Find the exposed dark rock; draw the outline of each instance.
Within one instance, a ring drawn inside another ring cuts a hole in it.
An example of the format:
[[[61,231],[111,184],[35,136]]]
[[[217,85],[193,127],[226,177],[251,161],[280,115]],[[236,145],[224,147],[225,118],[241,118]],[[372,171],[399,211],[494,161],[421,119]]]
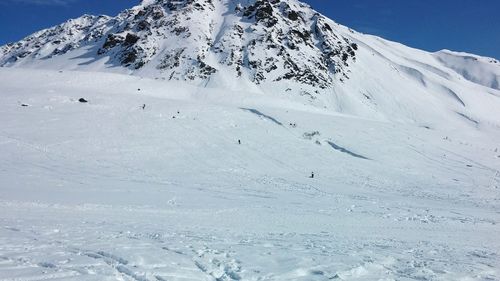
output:
[[[140,21],[137,25],[138,30],[142,31],[143,30],[147,30],[151,25],[150,23],[144,20],[142,21]]]
[[[124,39],[122,36],[111,34],[110,33],[107,37],[105,42],[102,47],[98,52],[98,54],[102,54],[106,52],[108,50],[115,47],[116,46],[124,41]]]
[[[244,13],[244,16],[250,18],[254,17],[258,23],[262,23],[267,27],[271,27],[275,25],[279,20],[274,16],[273,9],[271,3],[276,3],[276,1],[271,1],[257,0],[254,4],[247,7]]]
[[[137,58],[138,55],[136,50],[135,49],[131,49],[122,56],[121,64],[128,66],[135,62]]]
[[[289,17],[287,18],[293,21],[295,21],[299,19],[299,14],[295,11],[290,11],[287,16]]]
[[[140,39],[137,35],[129,33],[126,36],[125,41],[125,45],[132,45],[136,43],[138,43],[136,42]]]

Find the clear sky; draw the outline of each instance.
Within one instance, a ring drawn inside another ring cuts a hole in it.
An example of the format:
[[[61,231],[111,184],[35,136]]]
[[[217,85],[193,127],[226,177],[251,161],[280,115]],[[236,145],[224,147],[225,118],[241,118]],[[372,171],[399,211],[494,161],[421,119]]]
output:
[[[446,48],[457,51],[464,51],[500,59],[500,0],[304,0],[320,12],[341,23],[361,32],[373,34],[414,47],[431,51],[435,51]],[[0,45],[20,39],[40,29],[52,26],[61,23],[67,19],[77,17],[85,13],[90,14],[99,14],[116,15],[119,11],[137,4],[140,0],[0,0]]]

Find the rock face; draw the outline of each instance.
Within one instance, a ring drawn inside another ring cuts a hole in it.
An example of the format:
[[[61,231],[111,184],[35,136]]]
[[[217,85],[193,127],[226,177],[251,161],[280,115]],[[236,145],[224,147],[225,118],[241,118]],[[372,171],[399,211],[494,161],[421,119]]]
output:
[[[330,88],[336,83],[348,78],[349,66],[355,63],[358,46],[335,30],[336,24],[313,10],[307,5],[295,0],[145,0],[140,5],[124,11],[115,17],[87,15],[52,28],[38,32],[19,42],[0,47],[0,66],[26,65],[39,61],[60,58],[88,58],[84,65],[101,63],[106,68],[123,68],[132,73],[170,80],[183,80],[201,83],[222,72],[227,77],[246,79],[256,85],[266,82],[283,82],[306,86],[317,91]],[[77,70],[80,65],[73,65]]]

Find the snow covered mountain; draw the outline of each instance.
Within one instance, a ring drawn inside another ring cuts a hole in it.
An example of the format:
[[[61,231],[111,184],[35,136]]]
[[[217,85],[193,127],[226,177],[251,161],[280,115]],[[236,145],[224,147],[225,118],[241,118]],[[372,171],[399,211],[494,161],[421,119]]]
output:
[[[242,76],[257,84],[266,81],[288,80],[322,89],[332,86],[334,73],[347,78],[346,67],[355,60],[356,44],[332,28],[332,22],[298,1],[244,1],[164,0],[152,1],[148,0],[114,18],[87,16],[69,21],[59,26],[35,34],[19,42],[2,48],[0,62],[3,66],[33,64],[33,61],[48,60],[57,56],[73,59],[84,56],[86,64],[96,64],[99,60],[106,67],[124,67],[134,74],[181,80],[207,80],[220,74],[231,80]],[[71,67],[75,68],[82,63],[73,62]],[[84,49],[84,53],[74,52]]]
[[[353,31],[328,19],[296,0],[149,0],[114,17],[86,15],[0,48],[0,185],[0,280],[143,281],[216,281],[438,280],[500,280],[500,118],[499,61],[452,51],[429,53]]]
[[[6,67],[19,67],[116,72],[170,81],[177,80],[204,87],[261,93],[361,117],[411,122],[429,126],[437,119],[474,125],[483,122],[497,122],[499,97],[500,64],[497,60],[446,51],[433,54],[410,48],[375,37],[362,34],[337,24],[299,1],[225,0],[148,0],[114,17],[88,15],[36,33],[18,42],[0,48],[0,65]]]

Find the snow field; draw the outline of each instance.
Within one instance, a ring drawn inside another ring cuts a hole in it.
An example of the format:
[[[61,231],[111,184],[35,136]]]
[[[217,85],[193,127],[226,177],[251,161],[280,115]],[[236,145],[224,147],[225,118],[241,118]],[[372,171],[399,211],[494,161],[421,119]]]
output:
[[[500,132],[493,124],[467,130],[426,128],[424,124],[377,121],[331,112],[295,102],[253,94],[198,88],[121,75],[12,69],[0,69],[0,280],[334,280],[495,280],[499,278],[500,248],[497,237],[499,220],[500,154],[497,149]],[[89,104],[78,103],[80,97],[88,98]]]

